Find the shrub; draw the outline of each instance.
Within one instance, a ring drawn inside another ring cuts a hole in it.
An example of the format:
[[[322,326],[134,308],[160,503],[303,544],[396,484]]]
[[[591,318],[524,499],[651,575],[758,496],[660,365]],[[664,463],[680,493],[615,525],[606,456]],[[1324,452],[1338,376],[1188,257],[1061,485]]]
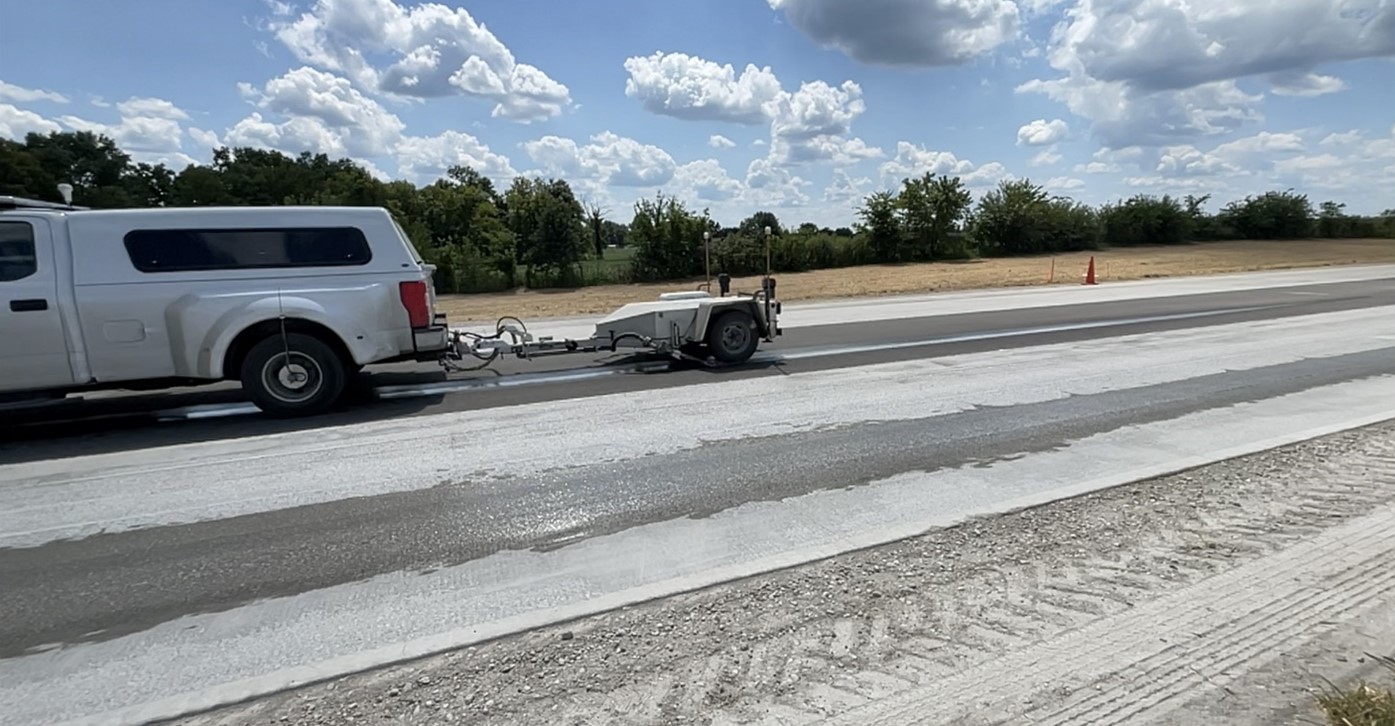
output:
[[[1087,205],[1062,197],[1050,197],[1042,187],[1025,180],[1003,182],[994,190],[984,195],[970,220],[969,233],[981,253],[998,256],[1095,249],[1099,244],[1099,221],[1097,213]]]
[[[1063,197],[1056,197],[1046,203],[1042,219],[1043,246],[1052,251],[1080,251],[1098,249],[1100,245],[1101,226],[1098,213],[1091,206]]]
[[[711,221],[705,214],[699,215],[689,211],[678,199],[660,194],[655,200],[641,199],[635,203],[635,213],[630,228],[628,243],[636,248],[632,263],[634,279],[646,281],[676,279],[701,275],[703,268],[703,233],[712,229]]]
[[[1240,237],[1248,239],[1292,239],[1312,236],[1314,214],[1312,206],[1307,197],[1290,191],[1279,192],[1271,191],[1257,196],[1250,196],[1227,205],[1220,214],[1221,221],[1233,228]]]
[[[973,213],[968,226],[971,237],[981,253],[988,255],[1001,256],[1047,252],[1041,224],[1049,198],[1044,189],[1026,180],[1002,181],[997,188],[986,193],[980,200]]]
[[[1194,218],[1179,201],[1169,196],[1158,198],[1146,195],[1138,195],[1119,203],[1104,205],[1100,211],[1103,243],[1109,246],[1174,245],[1187,243],[1192,237]]]

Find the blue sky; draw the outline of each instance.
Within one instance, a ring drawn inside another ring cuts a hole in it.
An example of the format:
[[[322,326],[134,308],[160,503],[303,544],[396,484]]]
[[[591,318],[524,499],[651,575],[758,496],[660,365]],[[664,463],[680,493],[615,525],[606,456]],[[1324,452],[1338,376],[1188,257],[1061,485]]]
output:
[[[90,129],[109,134],[139,159],[175,166],[207,160],[214,144],[249,145],[354,157],[382,175],[427,183],[453,163],[466,163],[504,181],[518,173],[562,176],[621,219],[637,196],[673,193],[731,223],[760,208],[792,223],[849,224],[862,195],[927,171],[961,175],[978,194],[1005,178],[1029,178],[1093,203],[1136,193],[1213,194],[1213,205],[1266,189],[1291,187],[1369,214],[1395,204],[1395,7],[1381,0],[1239,0],[1211,5],[1177,0],[615,0],[587,3],[552,0],[473,0],[432,6],[386,0],[224,0],[93,3],[88,0],[9,0],[0,53],[0,135],[19,139],[28,131]],[[16,32],[20,28],[63,28],[62,33]]]

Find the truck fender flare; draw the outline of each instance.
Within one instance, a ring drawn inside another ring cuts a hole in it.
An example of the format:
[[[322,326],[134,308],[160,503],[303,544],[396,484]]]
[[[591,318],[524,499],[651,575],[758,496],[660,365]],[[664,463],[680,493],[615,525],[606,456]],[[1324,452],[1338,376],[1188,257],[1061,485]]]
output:
[[[322,305],[306,297],[287,295],[261,297],[229,311],[222,316],[211,326],[205,344],[200,346],[200,367],[208,371],[212,378],[222,378],[226,376],[224,365],[226,357],[234,341],[247,330],[259,324],[279,320],[283,317],[288,321],[296,319],[314,323],[331,331],[335,330],[330,317]]]

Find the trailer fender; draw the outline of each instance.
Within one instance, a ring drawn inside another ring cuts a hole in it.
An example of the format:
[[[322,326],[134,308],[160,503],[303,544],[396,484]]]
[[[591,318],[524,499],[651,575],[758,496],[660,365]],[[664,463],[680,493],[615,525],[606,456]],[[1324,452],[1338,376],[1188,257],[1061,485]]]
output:
[[[750,298],[717,298],[697,309],[690,337],[695,343],[706,340],[710,323],[721,313],[734,308],[746,310],[756,321],[758,332],[762,338],[769,339],[773,332],[759,302]]]

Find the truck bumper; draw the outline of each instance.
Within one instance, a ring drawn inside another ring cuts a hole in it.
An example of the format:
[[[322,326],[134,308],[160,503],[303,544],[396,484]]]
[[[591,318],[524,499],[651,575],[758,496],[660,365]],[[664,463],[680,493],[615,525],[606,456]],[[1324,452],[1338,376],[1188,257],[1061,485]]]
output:
[[[437,354],[445,352],[450,348],[449,328],[442,324],[419,329],[413,331],[413,338],[414,352],[418,354]]]

